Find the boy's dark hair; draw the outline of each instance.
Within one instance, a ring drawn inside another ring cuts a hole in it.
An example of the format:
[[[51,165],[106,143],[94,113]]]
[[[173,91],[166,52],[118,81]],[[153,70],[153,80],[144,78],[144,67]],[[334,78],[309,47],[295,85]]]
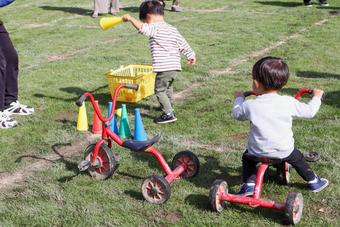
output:
[[[270,57],[265,57],[256,62],[254,66],[253,65],[252,75],[253,79],[261,83],[263,86],[265,90],[278,90],[282,88],[288,81],[289,75],[289,71],[288,66],[282,59],[275,57],[268,56]]]
[[[162,15],[164,15],[164,5],[158,0],[146,0],[140,5],[139,10],[139,17],[142,21],[146,19],[147,18],[147,14]]]

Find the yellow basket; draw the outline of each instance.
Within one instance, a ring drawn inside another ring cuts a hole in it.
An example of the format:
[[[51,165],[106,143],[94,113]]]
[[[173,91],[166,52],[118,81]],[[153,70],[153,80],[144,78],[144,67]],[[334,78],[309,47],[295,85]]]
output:
[[[126,83],[134,84],[139,85],[138,91],[130,89],[123,89],[119,92],[117,100],[123,102],[135,103],[139,101],[144,98],[154,94],[154,87],[156,74],[152,72],[153,70],[152,66],[146,65],[130,65],[126,66],[122,66],[116,70],[111,70],[105,74],[106,78],[108,79],[109,89],[110,93],[113,94],[115,89],[119,84]]]

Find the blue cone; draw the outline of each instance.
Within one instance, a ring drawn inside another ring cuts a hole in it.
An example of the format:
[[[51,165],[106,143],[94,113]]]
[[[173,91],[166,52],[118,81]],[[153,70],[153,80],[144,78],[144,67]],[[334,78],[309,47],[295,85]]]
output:
[[[118,135],[119,130],[118,132],[117,122],[115,114],[114,115],[110,122],[110,130],[116,134]],[[109,118],[112,108],[112,102],[109,102],[108,105],[108,112],[107,114]]]
[[[142,120],[140,113],[140,109],[136,108],[135,111],[135,118],[134,125],[135,123],[134,130],[134,140],[139,141],[146,141],[147,139],[147,135],[144,129],[144,128]]]

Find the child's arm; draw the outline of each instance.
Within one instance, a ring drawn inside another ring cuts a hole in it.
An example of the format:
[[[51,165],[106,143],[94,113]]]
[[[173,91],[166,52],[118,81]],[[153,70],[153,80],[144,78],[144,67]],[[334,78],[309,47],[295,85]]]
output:
[[[319,109],[321,105],[321,98],[324,92],[323,91],[318,89],[314,89],[312,94],[313,96],[312,100],[308,102],[308,104],[297,101],[299,100],[294,99],[294,103],[295,107],[293,114],[293,116],[297,117],[306,118],[312,118],[315,116]]]
[[[16,0],[0,0],[0,7],[3,7],[10,4]]]
[[[235,92],[235,98],[234,106],[232,111],[232,115],[235,119],[240,120],[247,120],[247,116],[245,111],[243,103],[244,103],[245,98],[242,91],[237,91],[239,92]]]
[[[178,34],[179,36],[178,45],[179,43],[179,49],[182,55],[186,56],[188,64],[190,65],[194,65],[196,62],[196,60],[195,53],[187,42],[182,35]]]
[[[143,23],[140,21],[136,19],[128,14],[126,14],[122,16],[123,21],[127,22],[131,22],[132,25],[141,33],[147,36],[151,37],[155,35],[157,31],[156,27],[152,25],[146,24],[148,23]]]

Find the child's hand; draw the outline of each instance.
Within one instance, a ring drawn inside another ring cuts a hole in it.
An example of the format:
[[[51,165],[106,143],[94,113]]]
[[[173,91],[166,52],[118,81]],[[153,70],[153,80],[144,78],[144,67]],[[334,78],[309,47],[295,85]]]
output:
[[[234,98],[240,97],[244,97],[244,92],[242,91],[236,91],[234,95],[236,97]]]
[[[131,20],[131,16],[128,14],[126,14],[122,16],[123,21],[126,22],[130,21]]]
[[[192,58],[187,60],[188,65],[192,66],[195,65],[196,61],[196,58]]]
[[[323,90],[318,89],[314,89],[313,92],[312,96],[320,97],[321,98],[323,96],[324,92]]]

